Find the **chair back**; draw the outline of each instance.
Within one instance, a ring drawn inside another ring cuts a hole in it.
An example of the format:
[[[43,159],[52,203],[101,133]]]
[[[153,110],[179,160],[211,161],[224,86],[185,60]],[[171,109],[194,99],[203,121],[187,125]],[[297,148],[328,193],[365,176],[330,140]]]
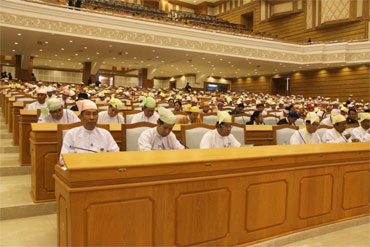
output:
[[[206,133],[210,130],[211,130],[215,129],[215,125],[210,125],[202,123],[196,123],[198,124],[181,125],[181,138],[184,145],[191,149],[199,149],[200,147],[200,143],[205,133]]]
[[[232,125],[231,134],[238,140],[241,145],[241,146],[245,145],[246,135],[246,131],[245,124],[232,123]]]
[[[297,119],[295,123],[296,125],[300,126],[305,125],[305,120],[300,118],[301,119]]]
[[[346,131],[352,135],[352,131],[356,128],[360,126],[357,124],[349,124],[347,125],[346,126]]]
[[[267,125],[277,125],[277,124],[279,120],[279,118],[268,116],[270,117],[265,117],[263,118],[263,122]]]
[[[200,115],[201,119],[204,124],[215,125],[217,122],[217,113],[215,112],[211,112],[213,113],[201,114]]]
[[[155,124],[147,122],[138,122],[140,123],[128,124],[122,124],[122,151],[138,151],[138,140],[142,132],[150,128],[152,128],[156,126]]]
[[[321,141],[322,139],[322,137],[324,134],[328,129],[332,129],[333,128],[332,126],[324,125],[319,125],[319,127],[318,127],[316,132],[317,132],[320,137]]]
[[[141,110],[135,110],[131,111],[123,111],[122,113],[124,117],[125,121],[126,124],[130,124],[131,123],[133,118],[135,114],[142,112]]]
[[[248,122],[250,121],[250,115],[248,114],[242,113],[244,114],[237,114],[231,115],[232,117],[232,122],[235,123],[240,124],[244,124],[244,125]]]
[[[286,145],[290,144],[290,139],[293,134],[296,131],[300,129],[296,126],[286,125],[280,125],[278,126],[274,126],[272,127],[273,131],[273,143],[276,145]]]

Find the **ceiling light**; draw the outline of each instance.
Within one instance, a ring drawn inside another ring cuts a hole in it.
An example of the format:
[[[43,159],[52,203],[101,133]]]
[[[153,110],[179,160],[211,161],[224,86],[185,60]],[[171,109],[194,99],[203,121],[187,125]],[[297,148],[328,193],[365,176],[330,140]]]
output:
[[[98,55],[101,53],[97,52],[95,53]]]
[[[88,60],[90,60],[89,56],[87,59]]]
[[[160,56],[156,56],[157,60],[159,57]]]
[[[112,48],[112,45],[109,45],[110,48]]]
[[[127,55],[128,53],[126,50],[125,54]]]
[[[51,60],[47,60],[50,62],[51,62]]]
[[[206,57],[202,57],[203,61],[205,58]]]
[[[43,42],[46,44],[48,44],[48,41]]]
[[[135,60],[138,58],[134,57],[132,58]]]
[[[153,48],[152,52],[156,52]]]
[[[12,50],[12,52],[15,52],[17,50]]]
[[[55,56],[58,56],[56,53]]]
[[[44,50],[41,49],[38,51],[42,52]]]
[[[113,57],[113,61],[114,60],[117,58]]]
[[[15,46],[16,45],[20,44],[18,42],[14,42]]]
[[[89,48],[85,46],[84,49],[88,49]]]
[[[73,41],[71,40],[68,41],[71,43],[73,43]]]
[[[163,63],[166,62],[162,60],[161,62]]]
[[[231,64],[230,60],[228,63],[229,64]]]
[[[66,60],[70,61],[72,59],[69,58]]]
[[[218,60],[223,61],[223,59],[221,58]]]
[[[73,54],[76,56],[78,56],[78,53]]]
[[[61,48],[62,52],[64,49],[65,48]]]
[[[19,33],[16,35],[20,36],[23,34]]]

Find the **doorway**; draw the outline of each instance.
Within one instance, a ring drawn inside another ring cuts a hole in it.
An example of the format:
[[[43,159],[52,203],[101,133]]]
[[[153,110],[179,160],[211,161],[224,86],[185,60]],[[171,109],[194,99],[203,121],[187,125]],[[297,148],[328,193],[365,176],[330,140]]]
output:
[[[283,77],[279,78],[272,78],[272,94],[274,95],[278,94],[283,96],[287,96],[290,95],[290,78],[288,77]]]
[[[241,18],[241,24],[245,26],[247,30],[253,32],[254,18],[254,13],[253,11],[242,15]]]
[[[169,85],[170,83],[169,88],[172,89],[176,88],[176,80],[175,81],[171,81],[170,80]]]
[[[114,84],[114,79],[113,77],[103,76],[100,75],[99,78],[99,80],[103,86],[103,84],[110,86],[113,86]]]

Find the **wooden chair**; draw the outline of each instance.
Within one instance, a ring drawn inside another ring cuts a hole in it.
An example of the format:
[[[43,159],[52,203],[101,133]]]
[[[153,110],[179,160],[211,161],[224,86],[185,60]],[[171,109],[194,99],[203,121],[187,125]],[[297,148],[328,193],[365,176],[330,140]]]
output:
[[[203,123],[206,124],[215,125],[217,121],[217,112],[210,112],[212,113],[200,114],[200,117]]]
[[[290,125],[280,125],[278,126],[274,126],[272,127],[273,133],[273,141],[274,145],[286,145],[290,144],[290,139],[292,135],[293,135],[295,131],[299,130],[299,127]]]
[[[240,124],[244,124],[244,125],[248,122],[250,121],[250,114],[244,113],[240,114],[235,114],[231,115],[232,117],[232,122],[235,123]]]
[[[152,123],[146,122],[138,122],[140,123],[128,124],[122,124],[122,141],[121,143],[122,147],[122,151],[138,151],[138,140],[142,132],[150,128],[152,128],[156,126],[157,125]]]
[[[200,148],[200,143],[202,138],[205,133],[216,128],[216,126],[214,125],[210,125],[202,123],[197,123],[199,124],[195,124],[181,125],[181,139],[184,145],[189,148],[191,149],[195,149]]]
[[[126,125],[127,124],[130,124],[134,115],[143,111],[139,110],[133,110],[131,111],[123,111],[122,113],[125,120]]]

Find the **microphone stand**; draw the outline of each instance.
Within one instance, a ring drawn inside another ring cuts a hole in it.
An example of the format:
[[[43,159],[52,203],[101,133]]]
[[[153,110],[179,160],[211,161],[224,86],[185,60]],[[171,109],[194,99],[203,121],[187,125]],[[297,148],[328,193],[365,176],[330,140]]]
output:
[[[71,150],[72,149],[76,149],[90,152],[96,153],[98,152],[93,150],[81,148],[70,145]]]

